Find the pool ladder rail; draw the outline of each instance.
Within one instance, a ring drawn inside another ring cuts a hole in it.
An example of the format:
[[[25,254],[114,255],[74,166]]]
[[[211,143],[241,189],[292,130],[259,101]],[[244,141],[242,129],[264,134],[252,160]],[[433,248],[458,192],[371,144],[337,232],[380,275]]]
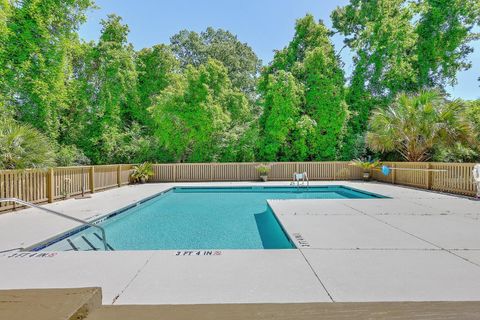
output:
[[[304,187],[309,188],[309,181],[308,177],[307,172],[300,173],[296,172],[294,173],[293,174],[293,180],[291,183],[291,185],[296,185],[297,188]]]
[[[101,239],[103,243],[105,251],[109,251],[109,247],[107,243],[106,234],[104,228],[90,222],[77,218],[59,212],[43,207],[39,206],[29,202],[16,198],[0,198],[0,202],[11,202],[20,204],[29,207],[41,210],[45,212],[59,216],[79,223],[98,229],[101,233]]]

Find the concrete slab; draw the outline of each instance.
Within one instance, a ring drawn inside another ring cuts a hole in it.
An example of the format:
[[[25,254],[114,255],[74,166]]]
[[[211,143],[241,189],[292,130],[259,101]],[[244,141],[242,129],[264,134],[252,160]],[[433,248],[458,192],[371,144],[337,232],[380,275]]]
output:
[[[480,250],[452,250],[453,253],[461,257],[466,259],[471,262],[480,266]]]
[[[110,304],[122,291],[143,267],[153,252],[145,251],[89,252],[78,252],[39,253],[3,254],[0,258],[0,289],[47,288],[98,287],[102,287],[104,304]],[[48,254],[46,257],[41,254]]]
[[[467,217],[467,218],[480,221],[480,201],[476,200],[456,198],[457,199],[437,199],[434,201],[430,201],[427,199],[415,199],[414,202],[418,203],[427,208],[431,208],[435,210],[440,210],[446,213],[451,214]]]
[[[335,215],[318,216],[304,215],[286,215],[278,217],[289,235],[299,248],[306,247],[312,248],[335,249],[383,249],[387,248],[394,249],[434,249],[435,247],[412,236],[388,226],[365,215],[353,215],[349,216]]]
[[[346,182],[345,185],[355,187],[367,191],[380,194],[386,196],[399,199],[458,199],[457,196],[447,194],[412,188],[407,186],[386,184],[377,182]]]
[[[430,242],[442,248],[449,249],[480,249],[480,221],[470,220],[461,217],[453,216],[409,216],[384,215],[375,217],[389,224]]]
[[[268,200],[268,202],[277,215],[359,215],[359,212],[345,205],[344,201],[348,201],[349,200],[329,199],[308,199],[303,200]],[[356,201],[365,201],[363,199]]]
[[[476,266],[445,251],[429,251],[367,250],[352,250],[348,251],[328,250],[304,249],[303,252],[317,274],[335,301],[340,302],[391,301],[464,301],[480,300],[480,267]]]
[[[382,215],[386,214],[395,215],[431,215],[450,214],[445,210],[428,207],[415,203],[408,199],[370,199],[367,201],[359,201],[345,200],[344,204],[349,207],[366,214],[375,215]],[[433,200],[428,199],[429,202]]]
[[[176,256],[175,252],[158,251],[152,256],[145,267],[121,295],[115,304],[192,304],[215,303],[255,303],[310,302],[326,302],[331,301],[323,288],[299,251],[295,250],[227,250],[218,255],[206,256],[202,254],[198,255]]]

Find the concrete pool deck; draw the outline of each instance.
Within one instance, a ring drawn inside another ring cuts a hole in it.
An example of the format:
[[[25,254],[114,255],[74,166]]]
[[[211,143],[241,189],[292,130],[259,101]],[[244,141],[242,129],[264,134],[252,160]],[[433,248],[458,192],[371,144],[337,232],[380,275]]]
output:
[[[391,199],[275,200],[268,202],[298,249],[292,250],[222,250],[208,256],[201,252],[174,251],[57,252],[46,256],[36,253],[19,254],[14,251],[0,253],[0,289],[102,287],[104,304],[193,304],[236,303],[337,302],[396,301],[480,301],[480,202],[454,196],[377,183],[313,181],[311,185],[343,185],[391,197]],[[175,186],[203,185],[208,186],[246,186],[261,183],[206,183],[150,184],[124,187],[94,194],[91,199],[79,200],[72,199],[46,205],[50,208],[84,219],[93,219]],[[32,209],[27,209],[0,215],[0,251],[31,246],[77,225],[73,222]],[[288,185],[290,182],[270,182],[266,185]]]

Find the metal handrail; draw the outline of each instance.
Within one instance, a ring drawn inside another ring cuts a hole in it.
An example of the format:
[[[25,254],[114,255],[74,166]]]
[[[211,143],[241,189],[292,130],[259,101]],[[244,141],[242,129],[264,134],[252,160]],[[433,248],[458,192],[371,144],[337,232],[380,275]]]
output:
[[[106,234],[104,228],[84,220],[73,217],[50,209],[33,204],[34,203],[27,202],[17,198],[0,198],[0,203],[3,202],[12,202],[21,204],[29,207],[38,209],[58,216],[78,222],[84,225],[86,225],[99,229],[102,235],[102,241],[106,252],[107,250],[108,252],[108,247],[106,239]]]
[[[302,186],[304,186],[306,181],[307,185],[307,190],[309,187],[309,181],[308,177],[307,172],[300,173],[298,172],[294,172],[293,176],[293,180],[291,183],[291,185],[295,185],[296,182],[297,190],[300,186],[300,181],[302,181]]]

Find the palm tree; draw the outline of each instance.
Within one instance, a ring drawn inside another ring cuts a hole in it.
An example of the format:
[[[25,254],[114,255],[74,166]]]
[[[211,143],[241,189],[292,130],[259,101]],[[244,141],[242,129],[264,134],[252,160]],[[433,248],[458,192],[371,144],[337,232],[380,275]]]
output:
[[[429,161],[434,147],[440,146],[449,147],[458,142],[469,141],[469,129],[467,122],[463,120],[461,115],[462,105],[460,101],[447,102],[443,95],[437,91],[423,91],[416,95],[399,94],[391,106],[385,109],[378,109],[374,111],[369,124],[370,128],[367,134],[367,144],[373,151],[388,152],[395,151],[401,154],[405,160],[414,162],[421,161]]]
[[[28,125],[18,123],[10,119],[2,119],[0,122],[0,169],[14,169],[39,168],[51,166],[55,164],[54,159],[54,154],[53,149],[46,136],[34,128]]]

